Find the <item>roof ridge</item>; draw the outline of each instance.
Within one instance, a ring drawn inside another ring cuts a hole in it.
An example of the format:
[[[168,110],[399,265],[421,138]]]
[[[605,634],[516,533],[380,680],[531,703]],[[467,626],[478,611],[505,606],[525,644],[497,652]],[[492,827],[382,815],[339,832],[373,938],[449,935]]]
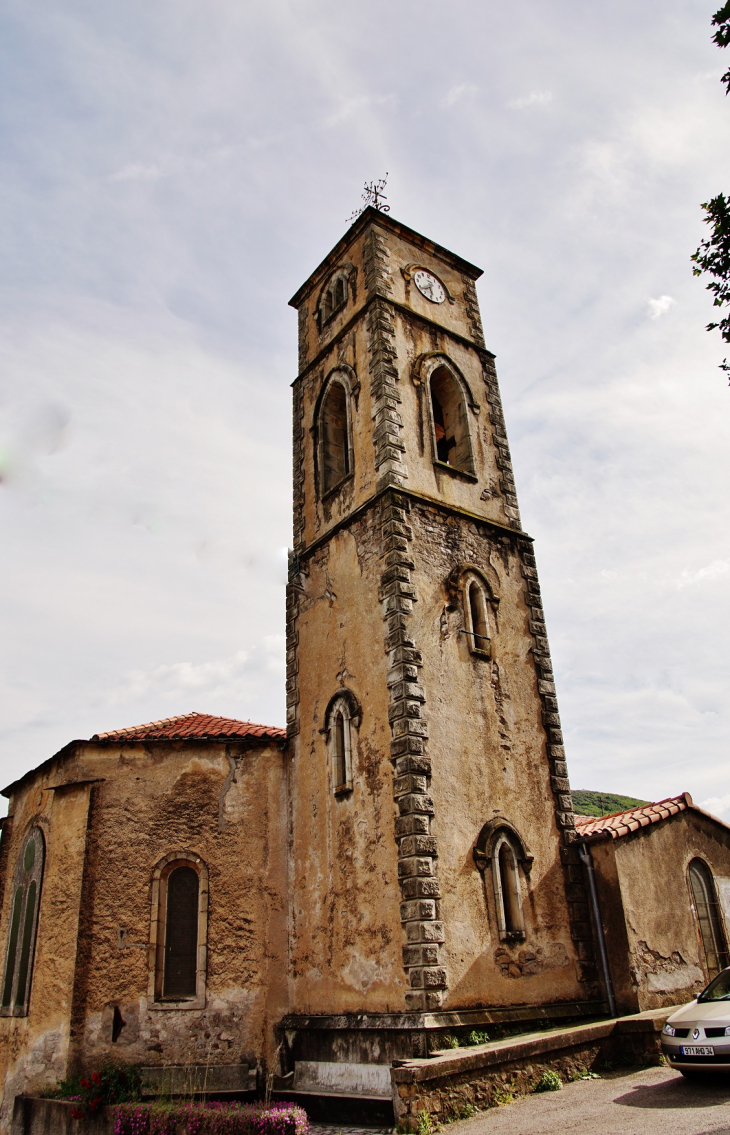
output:
[[[576,817],[576,833],[581,839],[604,838],[617,839],[668,818],[690,808],[698,810],[689,793],[685,792],[678,795],[599,817]]]
[[[98,742],[152,739],[195,738],[202,739],[229,736],[266,736],[278,738],[286,736],[286,730],[282,727],[266,725],[233,717],[192,711],[187,713],[168,717],[134,726],[94,734],[89,741]]]
[[[670,803],[678,803],[683,800],[686,802],[687,793],[681,793],[674,797],[668,797],[658,801],[650,802],[627,809],[622,809],[616,812],[607,814],[600,816],[587,816],[580,813],[580,817],[585,823],[590,822],[606,821],[616,817],[642,811],[643,809],[657,807],[663,804]]]
[[[101,740],[113,736],[118,736],[125,733],[136,732],[143,730],[161,727],[167,725],[180,722],[196,716],[213,716],[201,714],[197,711],[191,711],[184,714],[175,715],[162,719],[158,719],[135,726],[126,727],[93,734],[90,741]]]

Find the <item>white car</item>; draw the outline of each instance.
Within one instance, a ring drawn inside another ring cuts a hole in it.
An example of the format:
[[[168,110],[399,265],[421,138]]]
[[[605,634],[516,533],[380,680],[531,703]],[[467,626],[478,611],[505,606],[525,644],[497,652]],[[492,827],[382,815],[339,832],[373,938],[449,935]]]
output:
[[[717,975],[697,998],[681,1008],[668,1018],[662,1031],[662,1050],[670,1065],[687,1077],[699,1073],[730,1071],[730,968],[726,968]]]

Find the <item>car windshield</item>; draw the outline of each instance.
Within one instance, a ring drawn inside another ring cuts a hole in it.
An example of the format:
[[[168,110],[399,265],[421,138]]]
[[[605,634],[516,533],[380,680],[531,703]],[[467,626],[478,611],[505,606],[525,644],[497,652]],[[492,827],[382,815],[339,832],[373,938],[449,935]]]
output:
[[[697,998],[698,1002],[702,1002],[726,1000],[730,1000],[730,968],[722,971],[718,976],[714,978],[702,993]]]

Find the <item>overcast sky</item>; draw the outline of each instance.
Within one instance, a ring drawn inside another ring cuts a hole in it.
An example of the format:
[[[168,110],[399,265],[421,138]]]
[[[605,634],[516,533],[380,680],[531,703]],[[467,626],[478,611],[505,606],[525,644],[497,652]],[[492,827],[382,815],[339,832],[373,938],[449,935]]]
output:
[[[290,383],[296,374],[296,318],[286,301],[345,230],[365,181],[386,174],[393,216],[485,268],[478,289],[488,347],[495,351],[525,528],[535,539],[573,786],[658,798],[686,790],[730,820],[728,687],[730,402],[718,333],[706,333],[712,301],[688,260],[703,235],[700,202],[730,186],[730,107],[718,78],[730,60],[710,42],[714,0],[617,0],[601,5],[564,0],[518,0],[508,5],[472,0],[266,0],[124,0],[2,0],[1,62],[0,470],[2,648],[0,778],[7,783],[75,738],[194,709],[282,724],[285,549],[290,543]]]

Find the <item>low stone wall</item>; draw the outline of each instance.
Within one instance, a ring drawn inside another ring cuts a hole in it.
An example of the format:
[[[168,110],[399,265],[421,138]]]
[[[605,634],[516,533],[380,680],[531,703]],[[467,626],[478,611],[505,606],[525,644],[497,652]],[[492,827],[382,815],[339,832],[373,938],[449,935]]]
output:
[[[627,1065],[659,1063],[661,1059],[661,1028],[676,1006],[622,1018],[531,1034],[471,1048],[437,1053],[427,1059],[394,1062],[391,1072],[395,1121],[400,1131],[416,1131],[420,1114],[428,1113],[441,1120],[468,1115],[472,1108],[483,1110],[534,1090],[544,1071],[550,1069],[559,1073],[563,1079],[574,1079],[587,1070]]]
[[[113,1135],[112,1109],[105,1106],[82,1120],[73,1119],[71,1113],[75,1106],[72,1102],[19,1095],[15,1099],[11,1131],[11,1135]]]

